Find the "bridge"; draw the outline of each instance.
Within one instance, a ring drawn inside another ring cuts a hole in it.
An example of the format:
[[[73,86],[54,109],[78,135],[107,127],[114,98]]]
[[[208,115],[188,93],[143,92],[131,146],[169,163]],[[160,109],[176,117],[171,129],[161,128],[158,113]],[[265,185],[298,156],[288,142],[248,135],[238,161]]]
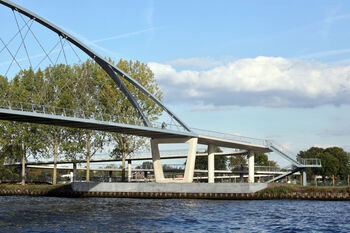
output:
[[[60,58],[67,64],[68,59],[67,48],[71,48],[71,52],[80,60],[79,54],[83,54],[98,64],[115,83],[138,115],[138,120],[119,119],[115,116],[105,114],[99,111],[93,112],[82,109],[59,108],[55,106],[33,103],[18,102],[5,99],[0,99],[0,120],[40,124],[118,133],[149,138],[151,146],[151,151],[156,183],[190,183],[194,181],[195,164],[197,145],[202,144],[208,146],[208,172],[208,183],[214,183],[214,169],[215,147],[222,147],[243,150],[248,157],[248,182],[254,183],[254,159],[255,153],[264,153],[275,152],[292,163],[295,168],[291,171],[274,178],[271,182],[281,179],[286,176],[302,170],[308,167],[321,167],[320,161],[316,159],[312,160],[297,161],[292,158],[270,140],[258,139],[195,129],[189,127],[177,116],[162,103],[158,98],[125,72],[94,51],[82,42],[64,30],[36,14],[8,0],[0,0],[0,5],[9,9],[13,14],[17,29],[13,36],[6,41],[0,37],[3,46],[0,50],[0,55],[7,51],[11,61],[4,75],[8,75],[14,63],[20,70],[24,70],[22,62],[23,58],[18,57],[18,51],[22,50],[30,69],[39,69],[45,60],[50,65],[55,66]],[[188,144],[189,148],[185,156],[186,162],[183,179],[165,178],[161,160],[164,159],[159,152],[159,144]],[[162,110],[162,114],[171,120],[165,124],[160,122],[154,122],[148,119],[140,105],[142,100],[137,98],[142,95]],[[35,66],[31,58],[36,56],[29,54],[27,38],[28,33],[34,36],[35,41],[43,50],[44,58]],[[58,41],[54,48],[44,49],[44,43],[39,40],[31,24],[34,24],[47,34],[51,33]],[[59,53],[55,63],[50,57],[55,49]],[[11,49],[11,44],[17,38],[20,46]],[[22,159],[22,177],[24,177],[25,159]],[[133,94],[127,86],[131,86],[140,94]],[[55,169],[56,173],[57,158],[54,158]]]

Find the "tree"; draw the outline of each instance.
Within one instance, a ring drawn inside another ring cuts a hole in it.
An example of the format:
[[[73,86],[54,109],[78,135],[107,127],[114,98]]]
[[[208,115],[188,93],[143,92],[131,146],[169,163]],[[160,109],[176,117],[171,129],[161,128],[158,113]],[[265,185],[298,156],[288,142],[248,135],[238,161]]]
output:
[[[4,163],[7,162],[15,162],[20,161],[21,156],[20,152],[20,148],[15,148],[11,145],[5,145],[1,143],[2,147],[0,151],[0,184],[2,180],[3,181],[7,181],[18,180],[19,176],[19,170],[17,167],[13,167],[5,166]]]
[[[74,69],[76,73],[76,85],[75,102],[79,103],[79,107],[84,113],[84,117],[89,118],[94,118],[96,113],[103,111],[104,107],[99,97],[102,91],[105,74],[101,67],[96,63],[90,60],[88,60],[80,65],[76,65]],[[85,146],[81,145],[81,153],[84,154],[87,162],[86,177],[86,181],[89,182],[90,180],[90,159],[96,154],[98,150],[102,150],[104,145],[107,141],[107,134],[104,132],[92,130],[79,130],[80,132],[75,136],[79,137],[76,139],[81,142],[85,142]]]
[[[347,177],[350,173],[350,155],[341,148],[337,147],[329,147],[324,150],[324,152],[328,153],[334,156],[338,161],[338,169],[336,173],[336,175],[340,177],[342,179],[346,179]]]
[[[142,123],[141,119],[134,108],[129,101],[121,91],[117,85],[103,70],[99,70],[98,75],[99,84],[101,88],[99,94],[99,99],[102,104],[104,114],[108,114],[112,119],[121,123],[132,124],[138,124]],[[121,59],[116,66],[127,73],[151,93],[157,98],[161,100],[162,96],[162,93],[154,77],[154,75],[150,68],[145,64],[138,61],[126,61]],[[110,134],[110,140],[114,147],[110,156],[117,158],[122,158],[122,180],[125,181],[125,167],[126,157],[128,156],[137,150],[147,146],[146,139],[141,137],[137,137],[130,135],[114,133]],[[150,122],[156,121],[163,111],[158,105],[147,96],[138,90],[132,85],[124,80],[120,77],[135,98],[137,99],[141,109]]]
[[[257,166],[262,166],[277,167],[277,162],[273,161],[268,159],[268,155],[267,155],[263,153],[258,153],[260,154],[256,154],[254,159],[256,167]]]
[[[215,170],[226,170],[227,168],[227,157],[225,156],[215,156],[214,161]],[[206,170],[208,170],[208,156],[196,156],[195,169]],[[219,147],[215,147],[215,150],[213,150],[217,153],[220,152],[223,152]],[[207,149],[204,153],[208,153]]]
[[[115,121],[127,124],[138,124],[142,123],[138,114],[116,84],[105,72],[100,66],[91,60],[87,61],[79,65],[70,66],[61,64],[48,67],[42,71],[40,69],[36,72],[30,69],[21,71],[9,82],[6,77],[0,76],[0,105],[5,100],[12,100],[13,107],[28,108],[25,110],[32,111],[27,107],[43,105],[59,114],[67,113],[69,115],[77,114],[76,117],[83,117]],[[22,163],[22,179],[24,184],[25,168],[25,162],[28,156],[38,157],[54,157],[54,184],[57,176],[56,164],[59,154],[63,154],[67,159],[75,161],[85,156],[87,163],[87,180],[89,180],[89,161],[92,156],[110,142],[113,147],[112,157],[122,157],[124,170],[122,174],[125,180],[125,158],[136,150],[147,146],[146,139],[134,136],[114,133],[110,134],[89,130],[68,129],[63,127],[47,126],[23,123],[0,121],[0,152],[5,148],[17,148],[17,154],[21,153]],[[144,63],[120,60],[117,66],[129,74],[138,82],[159,99],[163,98],[162,94],[149,67]],[[143,112],[150,122],[157,120],[163,110],[146,95],[120,77],[132,94],[137,100]],[[14,153],[9,155],[15,157]]]
[[[59,65],[47,67],[43,72],[45,81],[41,104],[48,106],[53,109],[54,108],[55,112],[59,114],[63,114],[63,110],[69,114],[68,109],[76,109],[78,105],[74,100],[75,87],[77,78],[76,72],[74,70],[70,65],[60,64]],[[45,132],[47,149],[49,154],[53,154],[54,161],[53,180],[53,184],[57,184],[57,161],[59,154],[65,154],[67,158],[73,157],[72,154],[76,154],[83,147],[77,143],[71,138],[74,137],[77,131],[76,129],[72,129],[54,126],[45,126],[44,130]]]
[[[37,158],[45,155],[44,135],[42,130],[43,126],[33,124],[9,122],[2,121],[0,129],[0,135],[3,147],[8,148],[17,149],[16,155],[17,157],[17,153],[21,153],[22,161],[22,184],[25,185],[25,164],[28,157],[30,156]],[[13,108],[26,109],[33,106],[26,104],[27,103],[37,104],[40,101],[42,92],[43,80],[42,72],[40,70],[35,73],[30,69],[20,71],[7,85],[7,92],[5,98],[11,102]],[[3,77],[2,79],[2,85],[5,84]]]
[[[346,178],[350,173],[350,159],[349,154],[345,152],[342,148],[336,147],[331,147],[325,149],[316,147],[312,147],[305,151],[300,151],[297,157],[298,160],[308,158],[317,158],[321,160],[322,168],[307,168],[307,173],[311,175],[321,175],[323,180],[328,176],[334,175],[338,176],[342,179]]]
[[[242,155],[237,155],[239,156],[231,156],[229,160],[229,165],[232,170],[238,171],[242,170],[242,166],[245,169],[247,166],[247,161],[246,156]]]
[[[255,165],[260,166],[269,166],[269,162],[268,157],[267,155],[263,153],[258,153],[260,154],[256,154],[254,159],[255,163]]]
[[[323,182],[324,182],[326,177],[329,177],[336,174],[339,168],[339,160],[334,156],[328,152],[323,152],[318,155],[322,162],[322,166],[319,170],[319,173],[322,177]]]

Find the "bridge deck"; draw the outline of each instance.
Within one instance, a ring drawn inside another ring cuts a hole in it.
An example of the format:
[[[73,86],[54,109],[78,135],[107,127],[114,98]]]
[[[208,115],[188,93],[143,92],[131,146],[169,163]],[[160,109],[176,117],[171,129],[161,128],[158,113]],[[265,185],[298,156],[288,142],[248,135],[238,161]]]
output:
[[[215,153],[215,156],[234,156],[243,155],[247,154],[247,151],[238,151],[234,152],[221,152]],[[90,163],[96,163],[115,162],[122,161],[122,158],[107,158],[103,159],[94,159],[90,160]],[[127,156],[126,161],[135,161],[152,160],[152,156],[134,156],[132,157],[128,157]],[[54,161],[29,161],[31,162],[26,162],[26,165],[45,165],[54,164]],[[159,157],[163,160],[164,159],[176,159],[187,158],[187,155],[183,154],[184,155],[166,155]],[[80,160],[73,161],[69,160],[65,160],[57,161],[56,164],[67,164],[78,163],[78,164],[82,163],[86,163],[86,160],[82,159]],[[23,164],[20,162],[17,162],[13,163],[5,164],[5,166],[19,166]],[[197,153],[196,156],[203,157],[208,156],[208,154],[206,153]]]
[[[248,150],[252,150],[262,152],[271,152],[271,150],[266,146],[237,141],[202,135],[199,135],[193,132],[183,132],[165,129],[126,124],[89,119],[77,118],[66,116],[23,111],[8,109],[0,109],[0,120],[4,120],[22,122],[42,124],[76,128],[96,130],[110,132],[115,132],[151,138],[173,138],[198,137],[198,144],[212,144],[229,148],[236,148]]]

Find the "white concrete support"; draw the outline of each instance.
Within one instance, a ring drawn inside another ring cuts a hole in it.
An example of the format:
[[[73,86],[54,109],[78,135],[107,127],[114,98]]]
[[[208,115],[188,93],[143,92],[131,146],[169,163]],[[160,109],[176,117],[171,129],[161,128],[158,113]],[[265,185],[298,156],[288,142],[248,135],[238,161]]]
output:
[[[128,182],[131,182],[132,176],[132,163],[130,159],[128,162],[128,169],[127,167],[128,173]]]
[[[73,182],[76,182],[77,178],[77,164],[75,163],[73,163]]]
[[[193,138],[187,141],[188,144],[189,142],[189,148],[186,164],[183,183],[191,183],[193,180],[195,164],[196,156],[196,152],[197,148],[198,138]]]
[[[215,174],[215,157],[214,153],[215,151],[215,146],[213,144],[209,144],[208,147],[208,183],[213,183],[215,182],[214,178]]]
[[[160,139],[151,139],[151,146],[153,163],[155,179],[157,183],[169,183],[173,182],[184,183],[192,183],[193,179],[195,164],[196,154],[197,148],[198,138],[162,138]],[[189,143],[189,148],[184,175],[184,177],[182,180],[174,179],[165,179],[160,157],[159,149],[158,145],[162,143]]]
[[[303,179],[302,177],[303,181],[302,179],[303,182],[302,183],[303,186],[307,186],[307,178],[306,169],[303,169],[302,174]]]
[[[160,158],[159,148],[158,145],[158,141],[154,139],[151,139],[151,144],[152,156],[154,172],[155,179],[157,183],[164,182],[164,174]]]
[[[109,176],[109,183],[112,183],[112,176],[113,172],[111,171],[108,172]]]
[[[249,151],[248,158],[248,183],[254,183],[254,172],[255,174],[254,167],[254,153],[253,151]]]

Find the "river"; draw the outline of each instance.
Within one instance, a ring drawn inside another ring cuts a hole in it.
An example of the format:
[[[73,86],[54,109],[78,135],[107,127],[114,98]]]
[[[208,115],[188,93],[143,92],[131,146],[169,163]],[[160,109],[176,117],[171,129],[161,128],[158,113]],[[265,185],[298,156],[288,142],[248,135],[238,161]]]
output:
[[[249,232],[350,232],[350,202],[273,200],[269,201],[234,201],[167,199],[146,199],[90,198],[61,198],[18,196],[0,197],[0,232],[7,232],[122,232]]]

